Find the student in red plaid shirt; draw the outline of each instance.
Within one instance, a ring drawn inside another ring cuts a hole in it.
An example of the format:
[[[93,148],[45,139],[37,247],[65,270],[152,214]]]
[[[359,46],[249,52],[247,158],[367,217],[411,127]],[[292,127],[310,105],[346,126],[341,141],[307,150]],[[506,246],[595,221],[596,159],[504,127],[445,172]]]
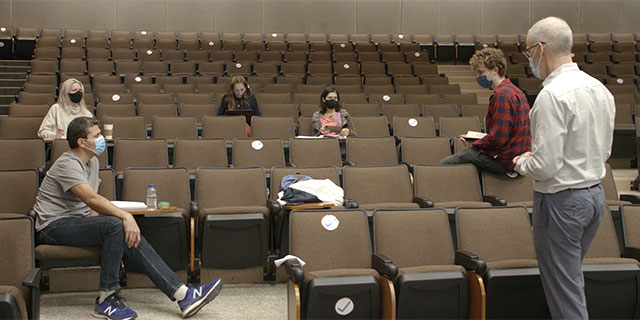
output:
[[[506,174],[511,177],[517,177],[512,160],[516,156],[530,150],[531,139],[529,113],[530,107],[526,97],[521,90],[514,85],[510,80],[505,78],[507,62],[501,50],[492,48],[486,48],[474,54],[470,61],[472,68],[476,75],[478,84],[486,89],[490,88],[494,91],[489,103],[485,124],[487,136],[472,142],[465,139],[463,134],[457,138],[468,148],[441,160],[440,164],[451,164],[472,163],[481,169],[500,174]]]

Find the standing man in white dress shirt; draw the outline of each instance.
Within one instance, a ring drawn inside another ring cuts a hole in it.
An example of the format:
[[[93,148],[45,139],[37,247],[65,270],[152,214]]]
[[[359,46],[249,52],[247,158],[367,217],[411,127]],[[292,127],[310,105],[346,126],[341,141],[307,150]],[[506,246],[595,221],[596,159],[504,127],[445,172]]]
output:
[[[530,113],[532,140],[532,150],[513,159],[516,171],[534,179],[533,235],[535,248],[546,298],[553,319],[588,319],[582,268],[582,261],[596,233],[606,207],[604,195],[600,182],[605,175],[605,162],[610,157],[614,126],[615,106],[613,97],[603,84],[580,70],[572,60],[572,31],[564,20],[552,16],[536,22],[528,32],[524,53],[535,76],[545,81]]]

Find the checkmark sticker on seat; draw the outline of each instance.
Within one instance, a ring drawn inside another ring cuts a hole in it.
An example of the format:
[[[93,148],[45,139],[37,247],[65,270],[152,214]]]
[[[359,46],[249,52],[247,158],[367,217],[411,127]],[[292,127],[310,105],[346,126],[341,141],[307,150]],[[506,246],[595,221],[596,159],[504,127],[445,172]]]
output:
[[[354,304],[352,300],[348,297],[343,297],[336,302],[335,306],[335,310],[338,315],[345,316],[351,313],[354,309]]]
[[[321,223],[323,228],[329,231],[333,231],[337,229],[339,225],[340,221],[333,215],[326,215],[322,218]]]

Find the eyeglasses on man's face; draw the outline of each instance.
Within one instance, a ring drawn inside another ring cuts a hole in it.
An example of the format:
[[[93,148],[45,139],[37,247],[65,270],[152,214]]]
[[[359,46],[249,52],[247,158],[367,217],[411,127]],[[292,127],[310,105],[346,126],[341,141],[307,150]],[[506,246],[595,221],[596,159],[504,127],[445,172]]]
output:
[[[522,51],[523,55],[528,59],[534,58],[533,57],[533,51],[531,51],[539,46],[539,45],[544,44],[546,43],[544,42],[541,41],[537,42],[533,45],[529,47]]]

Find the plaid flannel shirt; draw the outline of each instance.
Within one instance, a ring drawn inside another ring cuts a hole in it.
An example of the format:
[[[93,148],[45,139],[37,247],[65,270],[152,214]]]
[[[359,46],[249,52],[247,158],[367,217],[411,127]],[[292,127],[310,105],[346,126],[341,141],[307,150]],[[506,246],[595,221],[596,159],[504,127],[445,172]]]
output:
[[[472,148],[489,156],[497,161],[509,171],[513,171],[514,167],[512,160],[514,157],[530,150],[531,143],[530,122],[529,115],[530,107],[526,97],[521,90],[514,85],[509,79],[506,79],[498,85],[490,99],[488,110],[485,122],[486,131],[487,135],[483,138],[476,141],[472,144]]]

